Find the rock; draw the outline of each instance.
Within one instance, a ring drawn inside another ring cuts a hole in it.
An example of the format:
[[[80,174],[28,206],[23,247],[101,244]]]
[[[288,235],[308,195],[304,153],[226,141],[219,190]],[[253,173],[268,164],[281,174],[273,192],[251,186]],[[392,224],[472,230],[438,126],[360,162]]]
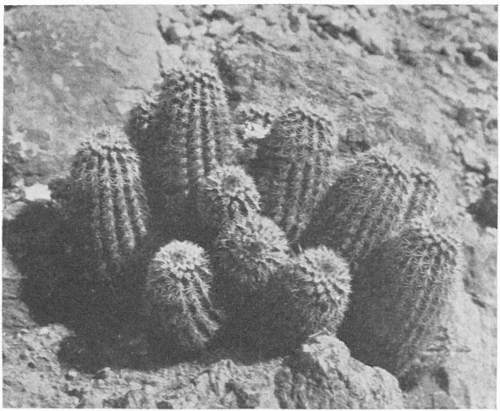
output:
[[[498,206],[497,202],[498,192],[498,182],[494,180],[484,188],[482,196],[479,200],[468,207],[468,211],[475,216],[476,221],[481,225],[490,227],[497,228],[497,222]]]
[[[112,374],[112,372],[110,368],[109,367],[105,367],[97,372],[94,376],[94,379],[99,380],[104,380],[109,378]]]
[[[403,404],[402,394],[396,378],[381,368],[367,366],[351,357],[348,348],[339,340],[332,336],[322,335],[312,338],[304,344],[298,352],[292,355],[275,377],[276,392],[281,408],[401,408]]]
[[[488,44],[486,53],[489,58],[493,61],[497,61],[498,59],[498,48],[496,45],[492,44]]]
[[[218,37],[222,37],[227,36],[234,32],[236,30],[237,26],[232,24],[229,22],[225,20],[217,20],[210,23],[207,34],[211,36]]]
[[[172,44],[177,44],[181,42],[183,38],[187,37],[190,33],[189,29],[182,23],[177,22],[171,25],[167,28],[163,34],[163,37],[167,43]]]
[[[113,408],[134,409],[147,409],[156,408],[156,404],[148,394],[143,390],[139,389],[128,391],[124,396],[113,399],[109,399],[104,401],[103,405]]]
[[[70,381],[74,380],[78,375],[78,372],[76,370],[72,369],[66,373],[65,378]]]

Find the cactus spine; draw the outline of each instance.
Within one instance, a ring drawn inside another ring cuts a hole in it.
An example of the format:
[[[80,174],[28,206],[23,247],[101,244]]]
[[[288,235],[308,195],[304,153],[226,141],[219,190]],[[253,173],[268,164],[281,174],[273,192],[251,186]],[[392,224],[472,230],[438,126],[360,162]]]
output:
[[[256,158],[252,168],[258,189],[262,196],[262,209],[264,214],[272,218],[286,233],[288,238],[292,243],[297,240],[310,221],[311,212],[320,200],[332,181],[334,169],[333,158],[337,144],[337,140],[334,136],[331,123],[327,114],[318,109],[309,109],[307,103],[299,102],[290,107],[275,120],[268,135],[260,142]]]
[[[207,176],[201,179],[196,200],[197,209],[201,224],[206,226],[207,230],[217,233],[225,223],[238,216],[247,216],[250,214],[260,212],[260,196],[251,177],[246,174],[242,168],[235,166],[220,166],[215,169]]]
[[[94,260],[101,275],[117,275],[126,265],[147,234],[149,213],[142,185],[138,156],[130,145],[126,136],[117,128],[102,128],[96,132],[94,138],[85,142],[76,154],[71,173],[72,185],[72,215],[82,237],[82,244],[90,260]]]
[[[431,216],[436,210],[440,192],[435,172],[429,169],[425,170],[415,165],[411,169],[410,175],[413,183],[413,187],[405,216],[405,222],[423,216]]]
[[[435,230],[430,224],[416,220],[398,235],[390,238],[374,249],[361,268],[354,284],[355,290],[349,311],[341,331],[341,336],[351,348],[353,355],[368,364],[385,368],[400,378],[410,369],[412,361],[425,349],[426,345],[436,332],[437,320],[443,311],[464,266],[462,250],[458,241],[451,236]]]
[[[182,70],[174,69],[164,74],[164,81],[152,102],[147,103],[141,112],[154,111],[148,116],[143,114],[138,124],[146,124],[149,129],[145,134],[146,143],[137,145],[145,149],[139,149],[145,163],[154,165],[152,169],[147,173],[148,187],[152,187],[151,194],[151,202],[153,210],[163,222],[172,225],[167,227],[176,234],[182,235],[183,228],[179,233],[175,228],[179,223],[184,224],[191,210],[190,205],[195,194],[199,180],[219,165],[228,163],[235,157],[239,146],[230,126],[228,107],[223,84],[215,73],[208,70]]]
[[[263,290],[271,279],[276,275],[288,261],[290,252],[287,240],[282,230],[271,220],[258,214],[253,214],[246,217],[238,218],[223,227],[216,241],[216,249],[215,253],[218,269],[227,286],[235,289],[238,294],[248,294],[257,293]]]
[[[392,229],[399,229],[403,222],[410,196],[411,184],[410,178],[403,165],[394,159],[383,150],[374,150],[360,155],[357,162],[342,172],[336,181],[329,189],[324,199],[318,207],[313,221],[301,241],[304,246],[323,244],[335,250],[351,264],[351,268],[355,268],[362,258],[366,256],[372,248],[387,236]]]
[[[212,303],[210,290],[213,277],[209,267],[209,263],[204,251],[201,247],[187,241],[179,241],[175,240],[160,249],[149,264],[146,281],[145,294],[146,309],[155,328],[154,332],[168,342],[173,348],[188,352],[197,351],[204,348],[215,334],[219,327],[220,313]]]
[[[348,305],[350,292],[350,276],[348,264],[331,250],[323,246],[316,248],[308,249],[292,259],[280,277],[273,284],[270,292],[275,294],[273,299],[274,304],[268,313],[270,320],[265,329],[274,334],[278,345],[285,346],[293,346],[301,343],[309,336],[326,328],[330,332],[335,333],[343,318]]]

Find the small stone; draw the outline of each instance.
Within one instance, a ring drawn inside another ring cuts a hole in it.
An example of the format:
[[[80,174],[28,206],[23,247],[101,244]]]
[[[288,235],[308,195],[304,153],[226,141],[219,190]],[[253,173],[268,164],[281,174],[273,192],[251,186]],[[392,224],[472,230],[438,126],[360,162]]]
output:
[[[471,123],[474,119],[474,111],[465,107],[462,106],[457,109],[456,118],[457,122],[463,127],[465,127]]]
[[[190,33],[189,29],[187,28],[185,24],[176,22],[171,25],[167,28],[163,34],[163,37],[167,43],[180,43],[183,38],[188,36]]]
[[[210,25],[208,29],[208,33],[206,34],[216,37],[222,37],[227,36],[234,32],[236,26],[232,24],[225,20],[214,20]]]
[[[486,49],[486,53],[490,60],[495,61],[497,61],[498,57],[498,47],[492,44],[489,44]]]
[[[51,200],[51,194],[48,185],[40,184],[41,183],[36,183],[32,185],[24,188],[26,200],[30,201],[45,200]]]
[[[78,375],[78,372],[76,370],[72,369],[66,373],[65,378],[70,381],[75,379]]]
[[[102,380],[106,379],[110,377],[112,373],[111,369],[109,367],[105,367],[97,372],[94,376],[94,379],[98,380]]]

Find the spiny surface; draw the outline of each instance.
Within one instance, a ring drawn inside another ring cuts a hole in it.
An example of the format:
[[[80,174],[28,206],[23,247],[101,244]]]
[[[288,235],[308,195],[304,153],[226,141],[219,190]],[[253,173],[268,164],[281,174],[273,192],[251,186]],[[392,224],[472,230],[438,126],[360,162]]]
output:
[[[344,170],[328,191],[315,213],[311,224],[301,241],[304,246],[323,244],[333,249],[346,259],[354,268],[363,257],[377,244],[388,235],[391,229],[398,229],[403,222],[410,196],[411,184],[408,174],[401,163],[396,160],[385,151],[381,150],[373,150],[359,156],[356,163]]]
[[[158,335],[177,348],[186,351],[196,351],[205,347],[219,327],[219,319],[220,313],[215,309],[211,299],[210,290],[213,277],[209,267],[209,262],[202,248],[192,243],[185,241],[172,241],[157,252],[149,265],[146,282],[145,293],[145,301],[147,311],[152,320],[154,334]]]
[[[146,176],[153,211],[163,220],[172,225],[169,229],[175,232],[174,225],[185,222],[190,210],[188,199],[195,195],[198,181],[219,165],[233,162],[237,151],[238,143],[232,132],[226,96],[223,84],[214,71],[206,69],[172,69],[164,74],[164,81],[138,111],[135,129],[147,129],[139,140],[137,146],[145,163],[149,164]]]
[[[139,160],[135,151],[130,145],[127,138],[119,129],[106,127],[97,131],[93,138],[83,143],[75,156],[71,176],[73,187],[71,191],[72,199],[70,212],[73,218],[84,253],[88,256],[89,264],[98,268],[100,274],[105,276],[117,274],[125,267],[132,255],[138,248],[148,232],[149,212],[142,184]]]
[[[258,189],[262,196],[262,212],[273,219],[285,232],[292,243],[296,241],[309,223],[312,211],[321,199],[333,179],[333,157],[336,151],[337,143],[332,124],[326,111],[319,108],[311,107],[307,102],[299,101],[285,110],[274,122],[268,135],[260,143],[252,169]]]
[[[291,347],[301,343],[311,335],[325,329],[334,334],[343,318],[348,305],[351,288],[350,284],[351,280],[348,264],[331,250],[321,245],[320,247],[306,250],[292,259],[279,278],[272,286],[272,292],[276,294],[271,303],[272,308],[269,312],[270,320],[267,326],[269,332],[273,334],[278,345]]]
[[[217,232],[225,223],[238,216],[247,216],[252,213],[256,213],[260,212],[260,196],[251,177],[247,175],[242,168],[235,166],[222,166],[215,169],[207,176],[201,179],[196,200],[197,209],[201,224],[212,231]]]
[[[390,238],[374,249],[365,262],[355,279],[351,306],[342,328],[342,336],[356,357],[368,364],[383,367],[400,378],[409,371],[413,360],[424,351],[429,338],[437,332],[436,326],[438,318],[445,308],[454,286],[461,277],[461,273],[464,267],[463,253],[459,241],[452,236],[436,230],[429,223],[422,220],[416,220],[398,235]]]

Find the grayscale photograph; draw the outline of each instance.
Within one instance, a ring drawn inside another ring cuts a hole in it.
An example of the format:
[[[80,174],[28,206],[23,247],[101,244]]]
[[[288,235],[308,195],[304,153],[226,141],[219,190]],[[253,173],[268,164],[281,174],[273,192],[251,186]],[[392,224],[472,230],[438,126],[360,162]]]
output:
[[[497,408],[497,357],[498,11],[496,5],[439,5],[235,4],[219,5],[4,5],[2,299],[3,408],[265,409],[432,409]]]

